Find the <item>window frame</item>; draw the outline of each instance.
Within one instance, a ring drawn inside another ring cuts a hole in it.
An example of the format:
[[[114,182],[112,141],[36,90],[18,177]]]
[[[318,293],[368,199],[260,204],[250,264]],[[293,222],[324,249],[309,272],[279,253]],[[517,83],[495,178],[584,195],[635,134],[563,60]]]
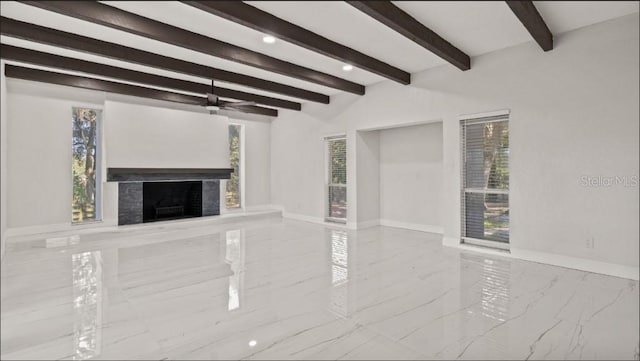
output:
[[[511,205],[510,198],[511,178],[509,177],[508,189],[479,188],[475,187],[466,188],[466,154],[466,135],[465,137],[466,126],[476,124],[486,124],[494,122],[506,122],[509,126],[511,118],[509,110],[502,110],[493,112],[459,116],[460,136],[460,181],[460,215],[460,243],[497,249],[506,251],[510,250],[511,239],[510,234],[507,242],[503,242],[492,240],[475,238],[466,236],[466,194],[486,194],[506,195],[508,198],[509,212]],[[509,170],[509,176],[511,173],[511,156],[509,152],[508,164]],[[508,128],[507,133],[510,139],[510,128]],[[509,230],[512,221],[509,218]],[[511,144],[509,144],[509,151],[511,148]]]
[[[245,125],[240,123],[233,122],[229,122],[227,127],[234,126],[239,127],[239,152],[240,154],[238,168],[238,189],[239,207],[228,207],[226,202],[227,188],[227,184],[230,180],[225,180],[223,195],[224,193],[224,208],[226,212],[240,212],[245,210],[245,179],[244,175],[245,171]],[[227,141],[230,142],[230,139]]]
[[[103,147],[104,143],[103,138],[104,110],[102,106],[91,104],[84,104],[80,103],[71,107],[72,112],[71,116],[73,120],[73,111],[78,108],[85,109],[90,109],[98,112],[96,123],[96,146],[95,172],[96,176],[95,185],[95,201],[94,212],[95,216],[93,220],[73,221],[73,196],[74,190],[73,181],[73,148],[70,156],[71,163],[70,171],[71,179],[71,200],[72,204],[70,224],[73,226],[81,226],[96,223],[103,223],[103,176],[106,172],[103,160],[105,153]],[[73,125],[72,123],[71,136],[71,147],[73,147]]]
[[[344,139],[345,143],[345,163],[347,159],[347,136],[343,133],[330,135],[323,137],[323,143],[325,158],[324,166],[325,170],[324,191],[324,204],[325,202],[324,220],[327,222],[343,224],[347,224],[348,206],[347,202],[347,213],[344,218],[334,217],[330,216],[330,203],[329,199],[330,191],[330,187],[343,187],[348,194],[347,182],[344,184],[334,184],[330,183],[332,170],[330,169],[332,159],[329,145],[331,141]],[[345,173],[349,171],[346,169]],[[347,174],[344,176],[348,178]]]

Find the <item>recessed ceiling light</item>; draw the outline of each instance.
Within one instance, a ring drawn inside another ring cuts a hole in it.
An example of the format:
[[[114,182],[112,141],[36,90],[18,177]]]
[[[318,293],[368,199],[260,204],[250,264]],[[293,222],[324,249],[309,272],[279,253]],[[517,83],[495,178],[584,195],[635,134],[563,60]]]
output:
[[[342,70],[345,71],[351,71],[353,70],[353,66],[349,64],[345,64],[344,66],[343,64]]]
[[[276,39],[275,37],[270,35],[267,35],[263,37],[263,42],[269,44],[271,44],[275,43]]]
[[[249,346],[251,347],[255,347],[257,345],[257,341],[256,340],[253,340],[249,341]]]

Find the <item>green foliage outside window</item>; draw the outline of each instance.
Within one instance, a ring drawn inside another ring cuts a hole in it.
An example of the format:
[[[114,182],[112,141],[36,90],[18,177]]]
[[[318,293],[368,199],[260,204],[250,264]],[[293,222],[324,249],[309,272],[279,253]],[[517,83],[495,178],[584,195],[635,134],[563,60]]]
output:
[[[72,222],[78,222],[96,220],[96,170],[97,148],[97,135],[99,112],[98,110],[82,108],[73,108],[72,121],[72,169],[73,185],[72,208]]]
[[[346,184],[346,139],[340,139],[338,140],[333,140],[329,142],[330,149],[331,169],[331,184]]]
[[[230,167],[234,169],[230,179],[226,182],[226,208],[241,208],[240,181],[240,146],[241,138],[240,140],[241,126],[239,125],[229,125],[229,147]]]

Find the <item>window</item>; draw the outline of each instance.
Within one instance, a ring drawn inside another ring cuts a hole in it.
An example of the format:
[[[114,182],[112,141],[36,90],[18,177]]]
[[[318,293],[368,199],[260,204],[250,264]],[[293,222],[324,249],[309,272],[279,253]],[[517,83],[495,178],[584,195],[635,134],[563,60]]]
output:
[[[229,152],[230,166],[234,171],[231,176],[231,177],[226,183],[226,208],[230,209],[241,208],[241,178],[242,139],[241,135],[242,133],[242,125],[230,124],[228,129],[229,131]]]
[[[327,220],[341,222],[346,222],[347,210],[347,201],[346,144],[346,137],[333,137],[326,140],[328,156],[327,189]]]
[[[462,230],[463,242],[500,248],[508,248],[509,238],[509,153],[508,114],[490,117],[463,120],[461,125],[462,161],[462,192],[461,196]]]
[[[100,182],[100,163],[99,135],[101,110],[75,107],[72,110],[72,176],[73,180],[72,213],[72,223],[78,223],[99,220]]]

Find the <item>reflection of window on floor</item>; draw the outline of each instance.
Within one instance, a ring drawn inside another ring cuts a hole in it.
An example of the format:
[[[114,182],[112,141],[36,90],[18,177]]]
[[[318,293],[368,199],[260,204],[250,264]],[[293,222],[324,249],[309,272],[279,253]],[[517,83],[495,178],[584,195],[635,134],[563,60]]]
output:
[[[72,255],[72,264],[74,323],[74,343],[75,349],[74,360],[83,360],[93,358],[101,354],[102,311],[102,260],[100,251],[86,252]]]
[[[229,276],[228,303],[228,311],[239,309],[241,305],[240,294],[241,293],[244,281],[244,241],[242,235],[242,230],[232,230],[226,232],[226,248],[225,259],[230,265],[233,275]]]
[[[347,211],[347,183],[346,154],[346,137],[333,137],[326,139],[327,149],[327,172],[327,219],[329,220],[342,222],[346,221]]]
[[[332,281],[330,310],[342,317],[348,316],[348,286],[349,276],[348,263],[349,259],[348,246],[348,237],[347,232],[339,230],[331,230],[331,281]]]
[[[510,293],[510,287],[509,283],[511,274],[510,269],[510,261],[494,260],[483,258],[482,280],[481,284],[482,286],[481,301],[482,316],[496,320],[503,323],[509,315]]]
[[[73,185],[72,210],[72,222],[76,223],[99,220],[100,178],[99,122],[101,114],[101,110],[73,107],[72,112],[72,163]]]
[[[457,329],[462,330],[461,337],[472,338],[478,336],[468,325],[472,323],[482,325],[488,329],[496,325],[503,323],[511,317],[511,311],[510,304],[512,303],[511,280],[512,273],[510,260],[497,258],[493,259],[469,253],[460,253],[459,273],[461,284],[466,285],[459,291],[459,307],[465,310],[458,319],[460,323]],[[510,331],[508,327],[498,327],[491,331],[491,336],[482,341],[485,359],[506,359],[510,357],[501,345],[509,341]],[[469,357],[471,355],[464,352],[461,358]]]
[[[502,244],[506,246],[509,242],[509,154],[508,115],[483,118],[463,120],[461,130],[462,155],[463,159],[462,166],[462,235],[465,242],[482,244],[485,240],[496,246]]]
[[[234,169],[230,179],[226,183],[226,208],[241,208],[241,164],[242,140],[241,135],[243,126],[235,124],[229,124],[229,151],[230,167]]]

